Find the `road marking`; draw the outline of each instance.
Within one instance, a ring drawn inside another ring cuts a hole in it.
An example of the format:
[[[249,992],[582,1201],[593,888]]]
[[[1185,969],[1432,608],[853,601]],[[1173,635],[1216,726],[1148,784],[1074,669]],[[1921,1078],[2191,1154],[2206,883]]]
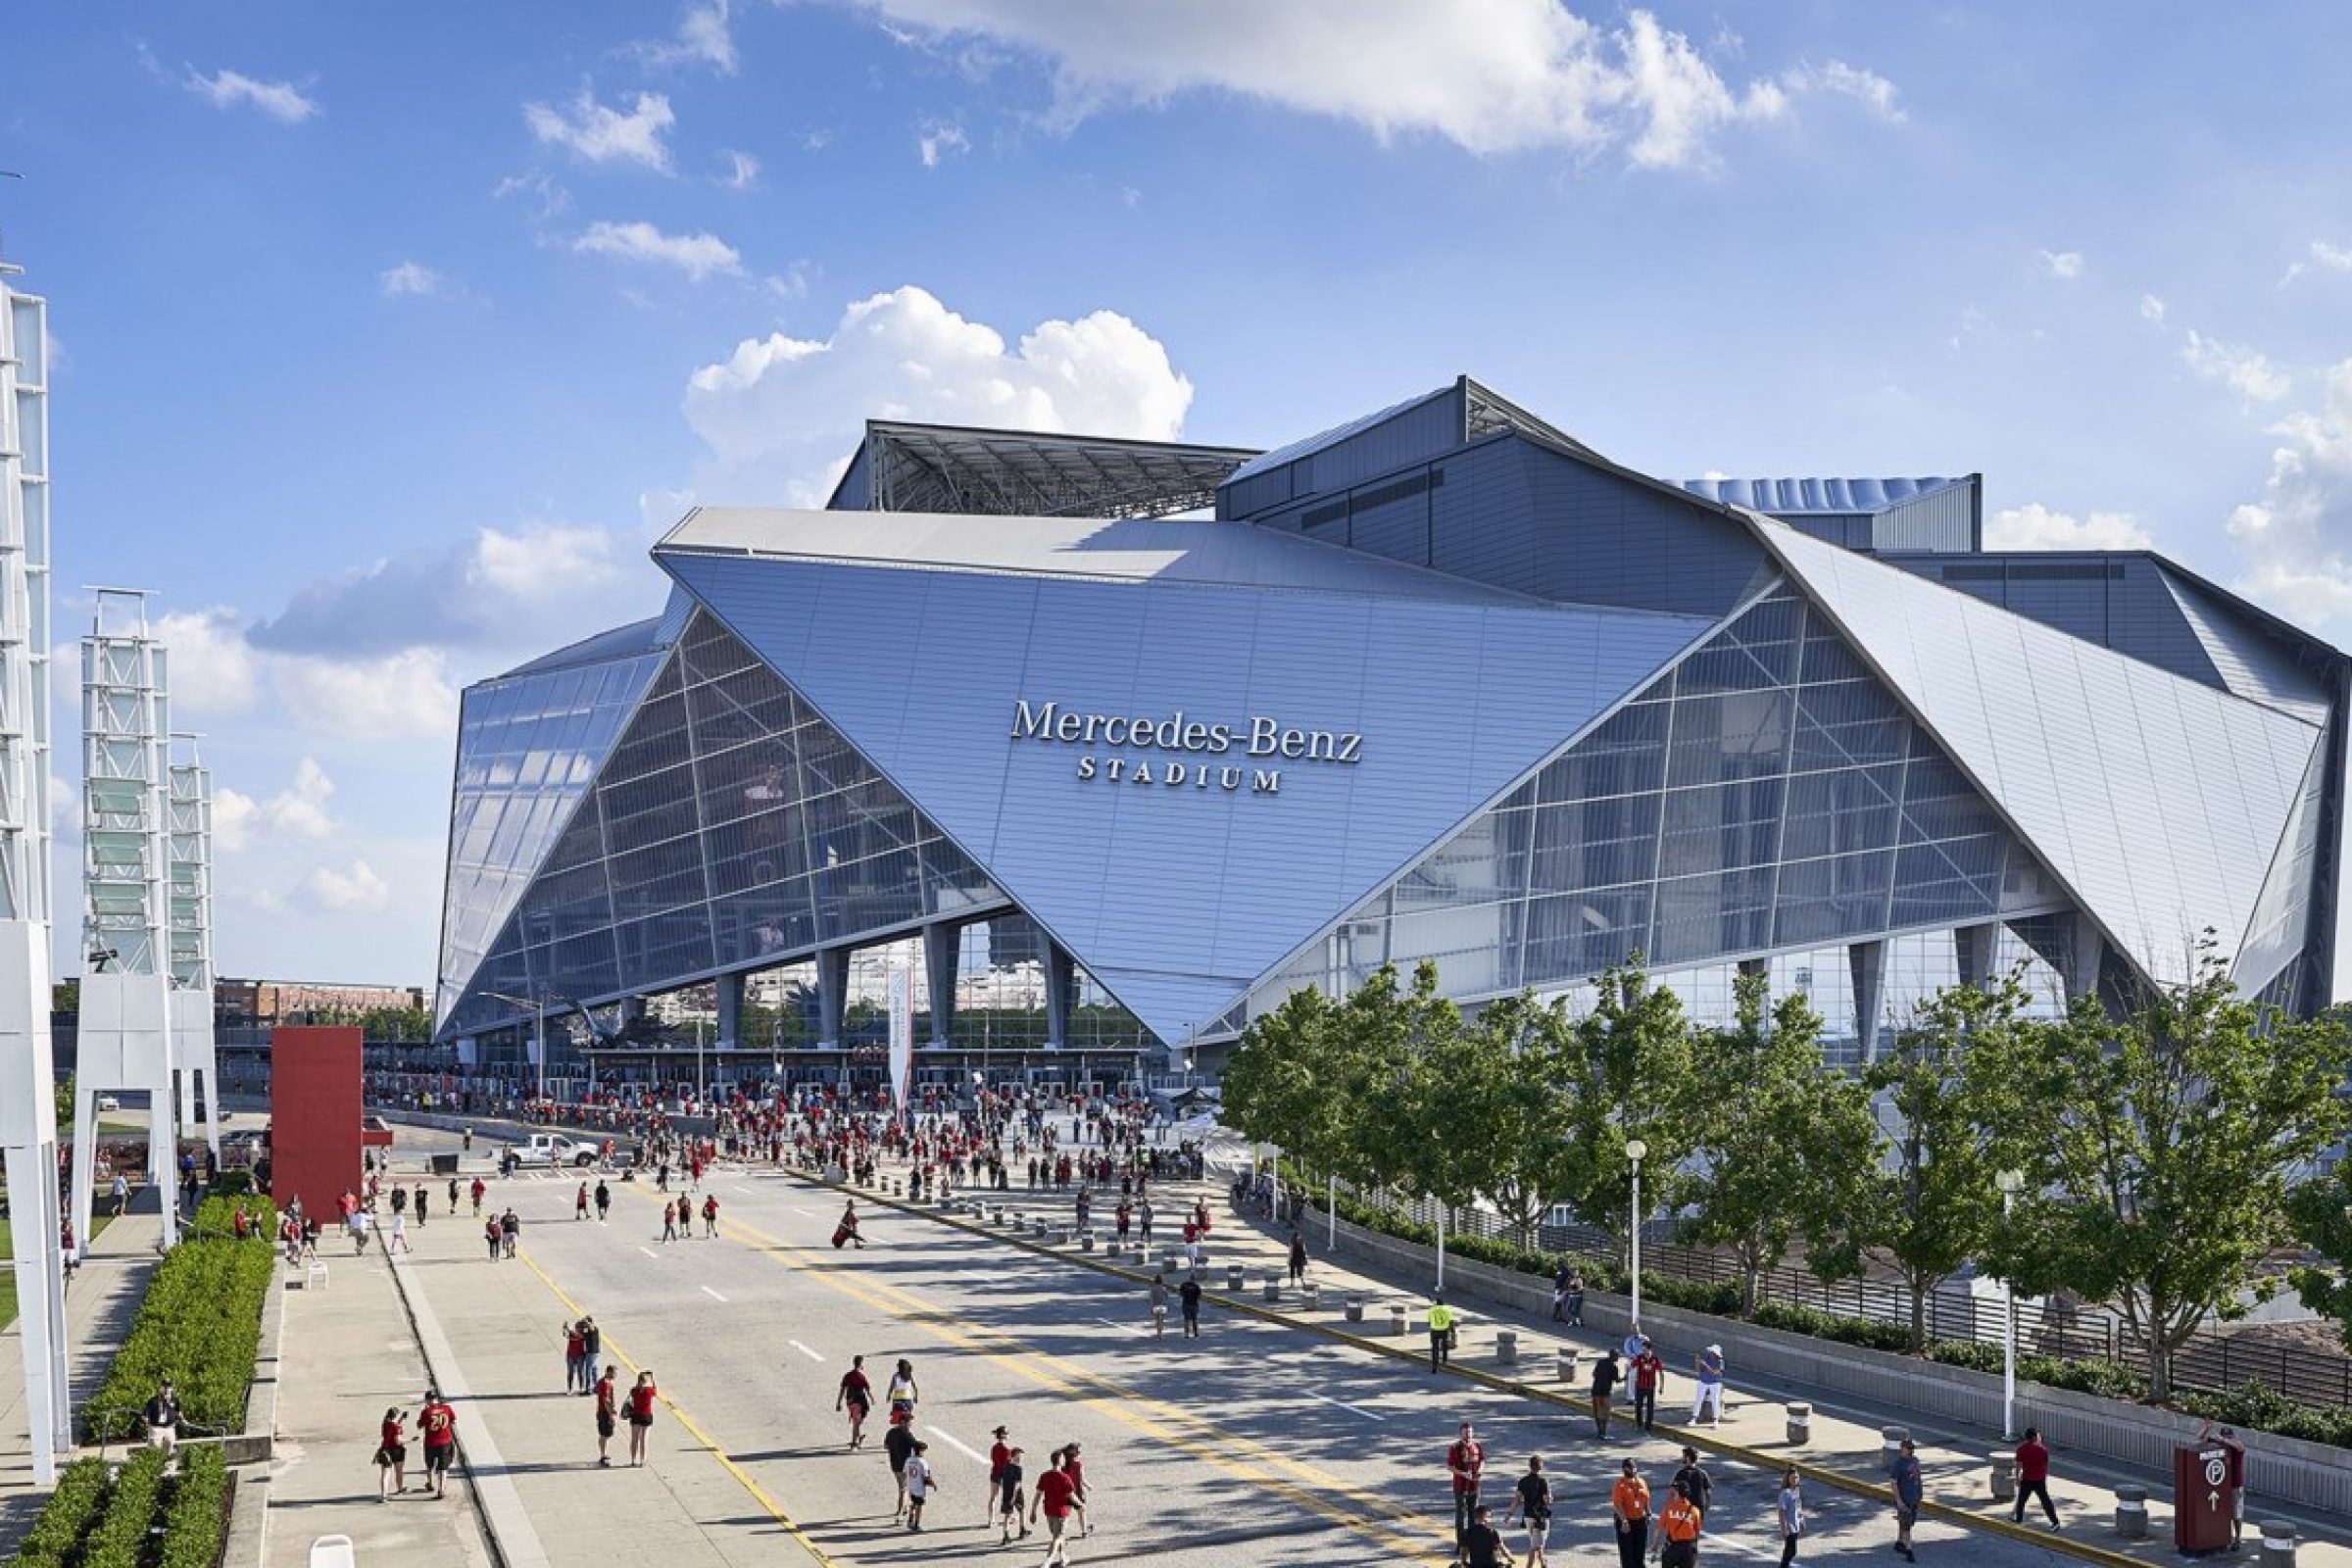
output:
[[[1093,1320],[1118,1331],[1131,1335],[1142,1335],[1145,1331],[1141,1326],[1130,1324],[1121,1323],[1105,1318],[1097,1317]]]
[[[650,1249],[642,1246],[641,1245],[638,1249],[642,1253],[650,1258],[655,1258],[658,1260],[659,1255]]]
[[[1372,1411],[1308,1391],[1307,1397],[1376,1421],[1385,1422],[1386,1417]]]
[[[732,1189],[742,1195],[755,1197],[760,1196],[758,1190],[745,1184],[737,1183],[732,1185]]]
[[[986,1458],[963,1443],[935,1425],[927,1427],[932,1436],[946,1443],[977,1463],[987,1463]]]
[[[806,1345],[796,1340],[788,1340],[788,1344],[812,1360],[822,1362],[825,1357]]]
[[[808,1551],[820,1568],[840,1568],[838,1560],[821,1548],[803,1527],[668,1395],[657,1396],[686,1433],[697,1442],[747,1491],[768,1515]],[[517,1254],[571,1313],[581,1317],[588,1315],[527,1252]],[[641,1368],[607,1333],[603,1339],[603,1350],[623,1364],[633,1376]]]
[[[818,1217],[813,1211],[794,1205],[792,1211],[803,1216],[813,1218]]]
[[[728,1298],[708,1285],[703,1285],[701,1289],[714,1299],[724,1303]]]

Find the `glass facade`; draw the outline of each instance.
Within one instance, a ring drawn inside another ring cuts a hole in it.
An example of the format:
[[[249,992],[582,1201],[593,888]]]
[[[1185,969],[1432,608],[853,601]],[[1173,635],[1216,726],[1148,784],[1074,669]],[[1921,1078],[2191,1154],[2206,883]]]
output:
[[[2326,765],[2332,746],[2325,743],[2314,751],[2281,843],[2259,895],[2232,973],[2242,990],[2261,992],[2284,975],[2286,983],[2274,989],[2291,1005],[2299,976],[2289,973],[2310,939],[2311,895],[2319,872],[2322,830],[2327,818],[2325,796]]]
[[[583,800],[519,899],[444,1029],[493,1028],[520,1009],[488,994],[587,1001],[670,988],[719,970],[784,963],[821,947],[878,940],[942,916],[968,917],[1006,906],[1004,895],[841,736],[716,620],[698,613],[660,669]]]
[[[2070,907],[2054,878],[2008,831],[1944,752],[1902,710],[1825,619],[1784,583],[1764,595],[1603,722],[1370,900],[1257,994],[1261,1008],[1303,982],[1348,990],[1386,962],[1405,969],[1434,958],[1446,993],[1458,998],[1565,988],[1638,952],[1658,971],[1873,937],[1890,931],[1980,923]]]

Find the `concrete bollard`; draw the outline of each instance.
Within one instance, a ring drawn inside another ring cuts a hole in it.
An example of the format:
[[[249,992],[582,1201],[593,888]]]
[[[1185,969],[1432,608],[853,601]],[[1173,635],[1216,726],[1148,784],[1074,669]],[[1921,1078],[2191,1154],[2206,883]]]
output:
[[[2016,1463],[2014,1453],[2011,1449],[1992,1450],[1988,1454],[1990,1495],[1994,1502],[2013,1502],[2016,1496]]]
[[[1499,1331],[1496,1336],[1496,1359],[1498,1364],[1508,1366],[1518,1364],[1518,1334],[1514,1331]]]
[[[2129,1541],[2143,1541],[2149,1538],[2149,1520],[2147,1506],[2147,1488],[2136,1485],[2126,1485],[2115,1488],[2114,1529],[2120,1538]]]
[[[1228,1291],[1239,1294],[1245,1287],[1246,1270],[1242,1264],[1229,1264],[1226,1271]]]
[[[1806,1402],[1790,1402],[1785,1406],[1786,1422],[1786,1441],[1789,1446],[1803,1446],[1810,1443],[1810,1431],[1811,1405]]]
[[[1908,1428],[1897,1426],[1884,1426],[1882,1432],[1881,1472],[1885,1472],[1899,1455],[1901,1445],[1910,1439]]]
[[[1402,1305],[1393,1305],[1390,1309],[1390,1334],[1400,1337],[1406,1334],[1408,1322],[1408,1309]]]
[[[1263,1281],[1261,1289],[1262,1299],[1270,1303],[1279,1302],[1281,1295],[1281,1281],[1279,1276],[1270,1275]]]
[[[1080,1234],[1079,1243],[1081,1251],[1091,1253],[1095,1248],[1095,1238],[1091,1230]]]
[[[1556,1374],[1560,1382],[1573,1384],[1577,1380],[1580,1352],[1576,1348],[1565,1347],[1556,1350]]]
[[[1301,1297],[1303,1307],[1309,1311],[1319,1309],[1320,1299],[1320,1286],[1311,1282],[1301,1286]]]
[[[1169,1251],[1164,1258],[1164,1265],[1167,1270],[1172,1271],[1183,1269],[1186,1263],[1185,1255],[1179,1251]]]
[[[2292,1568],[2296,1561],[2296,1527],[2289,1521],[2265,1520],[2261,1524],[2261,1545],[2258,1560],[2261,1568]]]
[[[1365,1302],[1362,1297],[1350,1297],[1345,1301],[1344,1312],[1346,1321],[1352,1323],[1360,1323],[1364,1320]]]

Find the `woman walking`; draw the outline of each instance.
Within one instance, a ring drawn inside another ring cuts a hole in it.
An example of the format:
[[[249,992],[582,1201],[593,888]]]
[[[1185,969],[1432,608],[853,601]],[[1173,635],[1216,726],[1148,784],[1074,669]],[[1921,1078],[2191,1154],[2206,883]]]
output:
[[[380,1429],[379,1446],[373,1460],[379,1469],[379,1501],[388,1501],[392,1494],[405,1491],[405,1469],[406,1449],[402,1411],[397,1406],[385,1410]]]
[[[853,1357],[853,1366],[842,1376],[837,1394],[836,1411],[847,1411],[849,1430],[849,1446],[853,1450],[862,1446],[862,1429],[870,1407],[870,1382],[862,1371],[863,1355],[859,1354]]]
[[[1291,1282],[1294,1286],[1303,1285],[1308,1261],[1307,1250],[1302,1235],[1298,1227],[1294,1226],[1290,1234],[1288,1262]]]
[[[653,1372],[649,1369],[640,1372],[628,1395],[628,1418],[630,1425],[630,1461],[633,1468],[644,1465],[648,1431],[653,1423],[653,1411],[658,1393]]]
[[[1780,1562],[1781,1568],[1788,1568],[1795,1562],[1799,1542],[1805,1528],[1805,1516],[1798,1471],[1792,1467],[1784,1470],[1777,1504],[1778,1523],[1783,1537],[1783,1547]]]
[[[919,1395],[910,1360],[900,1357],[888,1385],[887,1396],[892,1422],[910,1423]]]
[[[677,1239],[677,1229],[676,1206],[672,1203],[664,1201],[662,1212],[663,1227],[661,1241],[665,1244],[673,1242]]]
[[[564,1325],[565,1377],[564,1393],[569,1396],[589,1382],[589,1366],[582,1322],[574,1320]]]

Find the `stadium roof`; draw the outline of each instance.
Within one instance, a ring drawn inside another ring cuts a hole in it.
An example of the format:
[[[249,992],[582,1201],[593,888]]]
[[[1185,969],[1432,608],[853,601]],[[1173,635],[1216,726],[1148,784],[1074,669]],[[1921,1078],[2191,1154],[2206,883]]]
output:
[[[1810,477],[1802,478],[1712,478],[1681,481],[1683,489],[1708,499],[1773,514],[1874,513],[1904,502],[1970,483],[1968,477]]]
[[[1006,515],[1152,517],[1209,507],[1219,484],[1255,454],[1255,450],[878,420],[868,420],[864,442],[827,505],[833,509]]]
[[[1451,383],[1343,423],[1306,438],[1253,457],[1233,470],[1227,482],[1244,479],[1318,452],[1430,403],[1460,394],[1463,410],[1462,441],[1512,429],[1561,447],[1582,457],[1595,456],[1588,446],[1469,377],[1463,375]]]

